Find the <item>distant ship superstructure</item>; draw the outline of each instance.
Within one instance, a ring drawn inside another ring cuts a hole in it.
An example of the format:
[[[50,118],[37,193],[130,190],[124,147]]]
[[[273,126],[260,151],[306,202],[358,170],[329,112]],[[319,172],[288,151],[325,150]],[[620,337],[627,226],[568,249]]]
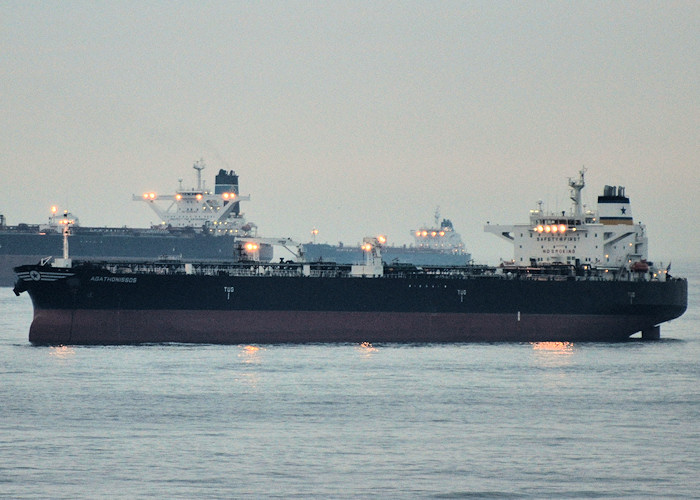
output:
[[[254,235],[256,228],[255,224],[248,223],[240,211],[240,201],[250,201],[250,196],[243,196],[239,195],[238,175],[233,171],[228,171],[220,169],[215,179],[215,187],[213,192],[204,186],[201,177],[201,172],[205,167],[203,160],[195,162],[193,167],[197,172],[197,186],[190,189],[182,189],[182,180],[180,180],[180,187],[175,194],[165,195],[160,195],[154,192],[147,192],[140,196],[133,195],[133,201],[143,201],[149,205],[161,220],[160,225],[173,228],[192,228],[198,231],[207,232],[218,235],[227,234],[237,236],[249,236]],[[161,202],[169,202],[166,208]]]
[[[440,222],[439,210],[435,210],[435,225],[423,225],[411,232],[414,239],[414,244],[409,246],[404,245],[400,246],[386,244],[386,238],[383,242],[382,258],[387,262],[396,263],[408,263],[416,265],[465,265],[471,261],[471,254],[467,251],[459,233],[456,232],[452,223],[449,219],[444,219]],[[326,261],[341,264],[350,264],[360,262],[363,258],[363,250],[361,245],[332,245],[324,243],[309,243],[304,245],[306,257],[309,261]],[[315,236],[318,232],[315,228],[312,232]]]
[[[65,210],[62,215],[58,215],[58,208],[55,206],[51,206],[51,215],[48,220],[48,224],[39,224],[39,230],[43,232],[51,232],[62,233],[66,226],[80,226],[79,219],[73,214]]]
[[[639,271],[647,266],[648,241],[644,224],[634,224],[630,202],[622,186],[605,186],[603,195],[598,197],[598,211],[584,210],[581,198],[581,192],[585,185],[584,176],[586,170],[580,170],[578,179],[568,179],[573,204],[571,212],[545,212],[540,201],[537,209],[531,210],[529,223],[509,225],[485,225],[485,231],[495,234],[514,245],[514,265],[522,266],[550,264],[576,264],[589,265],[614,271],[627,270]]]
[[[443,219],[440,223],[440,217],[439,210],[435,211],[435,222],[433,226],[422,226],[412,232],[414,239],[414,243],[416,248],[446,251],[455,254],[462,254],[466,253],[465,246],[460,236],[454,229],[452,222],[448,219]]]

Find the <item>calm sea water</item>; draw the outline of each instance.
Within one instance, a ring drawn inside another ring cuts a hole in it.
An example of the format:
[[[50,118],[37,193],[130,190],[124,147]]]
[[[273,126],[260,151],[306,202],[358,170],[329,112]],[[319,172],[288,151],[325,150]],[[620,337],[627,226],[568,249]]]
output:
[[[555,344],[227,346],[160,345],[135,347],[31,347],[27,340],[32,305],[25,295],[17,299],[8,288],[0,288],[0,497],[9,498],[547,498],[700,498],[700,267],[685,266],[674,271],[690,277],[690,307],[684,317],[662,327],[663,341],[614,344]]]

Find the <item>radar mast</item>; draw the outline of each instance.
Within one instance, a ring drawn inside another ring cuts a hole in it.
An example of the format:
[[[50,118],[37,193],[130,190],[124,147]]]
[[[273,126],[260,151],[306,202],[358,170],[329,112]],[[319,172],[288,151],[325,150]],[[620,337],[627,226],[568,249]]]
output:
[[[201,171],[206,167],[203,159],[194,162],[193,168],[198,171],[197,172],[197,190],[200,191],[202,190]]]
[[[579,172],[579,180],[574,180],[573,178],[569,178],[569,185],[571,189],[570,198],[574,203],[574,217],[581,217],[583,213],[582,208],[581,191],[585,185],[584,175],[586,170],[584,166]]]

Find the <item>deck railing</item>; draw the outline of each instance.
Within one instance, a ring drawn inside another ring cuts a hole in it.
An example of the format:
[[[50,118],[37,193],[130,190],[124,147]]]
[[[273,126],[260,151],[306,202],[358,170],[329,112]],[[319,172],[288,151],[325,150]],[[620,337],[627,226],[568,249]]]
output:
[[[176,261],[137,262],[133,261],[104,261],[100,262],[74,261],[74,265],[84,265],[104,270],[110,273],[123,275],[134,274],[216,276],[253,277],[299,277],[322,278],[345,278],[356,277],[351,274],[351,266],[325,263],[269,263],[249,262],[241,263],[219,262],[205,262],[191,263]],[[585,273],[577,273],[574,267],[544,268],[512,268],[504,269],[486,266],[430,267],[396,266],[386,265],[382,276],[374,279],[434,279],[438,280],[489,279],[499,279],[541,281],[610,281],[614,280],[637,281],[655,279],[647,274],[637,273],[612,273],[593,268]]]

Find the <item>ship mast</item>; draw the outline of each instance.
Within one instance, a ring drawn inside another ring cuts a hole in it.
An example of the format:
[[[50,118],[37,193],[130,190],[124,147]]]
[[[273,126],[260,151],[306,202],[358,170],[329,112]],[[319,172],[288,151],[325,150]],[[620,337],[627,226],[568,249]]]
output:
[[[68,212],[64,210],[64,217],[61,221],[62,226],[63,248],[62,259],[54,259],[54,263],[52,265],[55,267],[61,267],[68,268],[72,267],[72,260],[69,255],[69,245],[68,238],[71,234],[70,229],[74,222],[74,221],[68,218]]]
[[[198,171],[197,172],[197,190],[200,191],[202,190],[201,177],[201,172],[205,167],[204,161],[205,160],[201,159],[194,163],[193,168]]]
[[[65,260],[69,259],[69,251],[68,236],[70,235],[70,231],[68,225],[65,225],[63,229],[63,259]]]
[[[579,171],[579,179],[575,180],[569,177],[569,185],[571,189],[570,198],[574,203],[574,217],[580,217],[583,215],[582,206],[581,191],[585,185],[584,175],[586,170],[587,169],[583,168]]]

